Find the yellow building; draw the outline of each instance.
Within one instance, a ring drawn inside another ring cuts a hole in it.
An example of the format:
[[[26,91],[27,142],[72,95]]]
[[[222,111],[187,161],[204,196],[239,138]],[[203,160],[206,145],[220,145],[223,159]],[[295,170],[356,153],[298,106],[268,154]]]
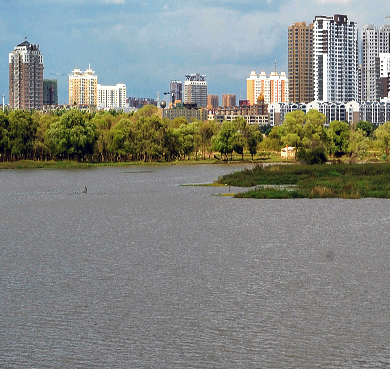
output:
[[[94,75],[95,71],[92,70],[89,65],[89,67],[86,71],[82,71],[77,68],[72,71],[73,75],[69,75],[69,105],[97,105],[97,75]]]

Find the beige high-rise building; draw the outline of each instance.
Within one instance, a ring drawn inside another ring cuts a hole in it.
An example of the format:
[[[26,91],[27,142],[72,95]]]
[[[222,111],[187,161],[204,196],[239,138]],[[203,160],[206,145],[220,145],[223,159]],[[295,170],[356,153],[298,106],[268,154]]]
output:
[[[27,37],[24,42],[16,46],[16,47],[9,55],[9,101],[11,109],[41,109],[43,104],[43,57],[39,49],[39,45],[34,45],[28,42]]]
[[[304,22],[298,22],[288,28],[288,67],[289,89],[289,98],[290,102],[299,103],[308,103],[314,100],[313,68],[313,23],[308,25]]]
[[[86,71],[82,71],[77,68],[72,71],[73,75],[69,75],[69,105],[92,105],[97,106],[97,75],[94,75],[95,71],[92,70],[89,65],[89,67]]]

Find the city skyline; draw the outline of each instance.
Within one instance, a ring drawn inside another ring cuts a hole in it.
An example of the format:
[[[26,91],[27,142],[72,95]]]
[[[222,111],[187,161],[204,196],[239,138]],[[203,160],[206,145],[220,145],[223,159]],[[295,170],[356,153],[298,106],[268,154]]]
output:
[[[316,15],[346,14],[351,21],[356,22],[359,30],[359,48],[361,44],[361,31],[366,24],[372,24],[378,27],[390,23],[383,13],[385,2],[381,1],[371,4],[361,1],[329,1],[325,0],[311,1],[266,1],[262,2],[246,1],[237,4],[227,0],[191,2],[178,2],[173,6],[161,1],[147,2],[120,0],[93,1],[85,0],[76,2],[59,0],[52,2],[36,0],[27,3],[19,0],[0,0],[2,6],[0,18],[3,29],[3,39],[0,56],[1,69],[0,76],[0,87],[6,96],[5,102],[9,102],[8,53],[27,36],[30,43],[39,44],[44,60],[44,79],[58,79],[59,104],[68,103],[68,76],[74,68],[86,69],[90,64],[99,77],[99,83],[106,85],[126,83],[128,96],[135,96],[156,98],[159,91],[161,101],[172,80],[183,80],[187,73],[199,73],[207,75],[208,93],[221,95],[225,93],[236,94],[237,100],[246,98],[246,79],[251,70],[273,72],[276,59],[278,72],[287,71],[287,28],[297,22],[311,23]],[[236,24],[232,27],[232,18]]]

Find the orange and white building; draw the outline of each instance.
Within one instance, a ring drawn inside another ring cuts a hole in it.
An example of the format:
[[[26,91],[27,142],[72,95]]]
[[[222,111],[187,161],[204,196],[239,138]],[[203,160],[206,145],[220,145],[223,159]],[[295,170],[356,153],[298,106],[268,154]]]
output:
[[[249,100],[251,105],[255,105],[260,95],[264,96],[264,102],[267,104],[278,102],[289,102],[289,86],[288,79],[285,72],[281,72],[280,75],[276,71],[272,72],[268,78],[266,74],[263,70],[258,76],[255,71],[252,71],[250,75],[247,79],[247,100]]]
[[[92,105],[96,106],[98,97],[97,90],[97,75],[94,75],[95,71],[92,70],[89,65],[89,67],[86,71],[82,71],[77,68],[72,71],[73,75],[69,75],[69,105]]]

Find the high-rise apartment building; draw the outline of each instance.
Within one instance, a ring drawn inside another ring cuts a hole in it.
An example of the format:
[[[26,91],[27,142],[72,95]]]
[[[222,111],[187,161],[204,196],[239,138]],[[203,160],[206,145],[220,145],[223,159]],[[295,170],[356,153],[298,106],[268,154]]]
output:
[[[118,84],[115,86],[105,86],[98,84],[97,87],[97,106],[99,109],[112,108],[125,108],[126,102],[126,84]]]
[[[387,102],[390,100],[390,53],[379,53],[379,57],[375,58],[376,93],[376,101]]]
[[[215,109],[219,107],[219,95],[214,94],[211,94],[207,95],[207,107],[213,109]]]
[[[236,95],[234,94],[223,94],[222,97],[222,106],[226,108],[227,107],[232,107],[236,106]]]
[[[183,91],[182,93],[183,85],[181,81],[173,80],[172,80],[170,84],[170,91],[171,101],[169,102],[182,102],[183,100],[183,95],[182,97]]]
[[[298,22],[288,28],[288,69],[289,91],[289,98],[290,102],[299,103],[308,103],[314,100],[313,69],[313,23],[308,25],[304,22]]]
[[[44,85],[43,92],[43,105],[58,105],[58,95],[57,80],[45,79],[43,81],[43,87]]]
[[[197,72],[196,74],[186,75],[186,79],[184,83],[184,103],[191,104],[196,103],[198,107],[207,108],[207,83],[205,79],[206,77],[205,75],[201,75]]]
[[[358,32],[356,23],[349,21],[346,15],[340,15],[336,14],[333,18],[324,16],[316,16],[313,25],[313,42],[314,52],[313,56],[314,84],[314,101],[337,102],[346,102],[358,99],[359,86],[358,57]]]
[[[377,96],[377,78],[375,70],[375,60],[379,55],[381,53],[390,53],[390,26],[385,25],[378,28],[373,25],[364,25],[362,32],[362,53],[361,76],[361,101],[379,101],[380,96]]]
[[[86,71],[82,71],[77,68],[72,71],[73,75],[69,75],[69,105],[97,105],[97,75],[94,75],[95,71],[92,70],[89,65],[89,67]]]
[[[289,81],[287,77],[285,72],[281,72],[280,75],[275,71],[271,73],[268,78],[266,74],[263,70],[258,76],[255,71],[252,71],[249,78],[247,78],[247,99],[250,103],[251,106],[257,104],[258,99],[261,95],[264,99],[264,103],[269,104],[275,102],[289,102]]]
[[[41,109],[43,104],[43,57],[39,49],[39,45],[34,45],[28,42],[27,37],[24,42],[16,46],[14,50],[9,55],[9,103],[11,109]]]

